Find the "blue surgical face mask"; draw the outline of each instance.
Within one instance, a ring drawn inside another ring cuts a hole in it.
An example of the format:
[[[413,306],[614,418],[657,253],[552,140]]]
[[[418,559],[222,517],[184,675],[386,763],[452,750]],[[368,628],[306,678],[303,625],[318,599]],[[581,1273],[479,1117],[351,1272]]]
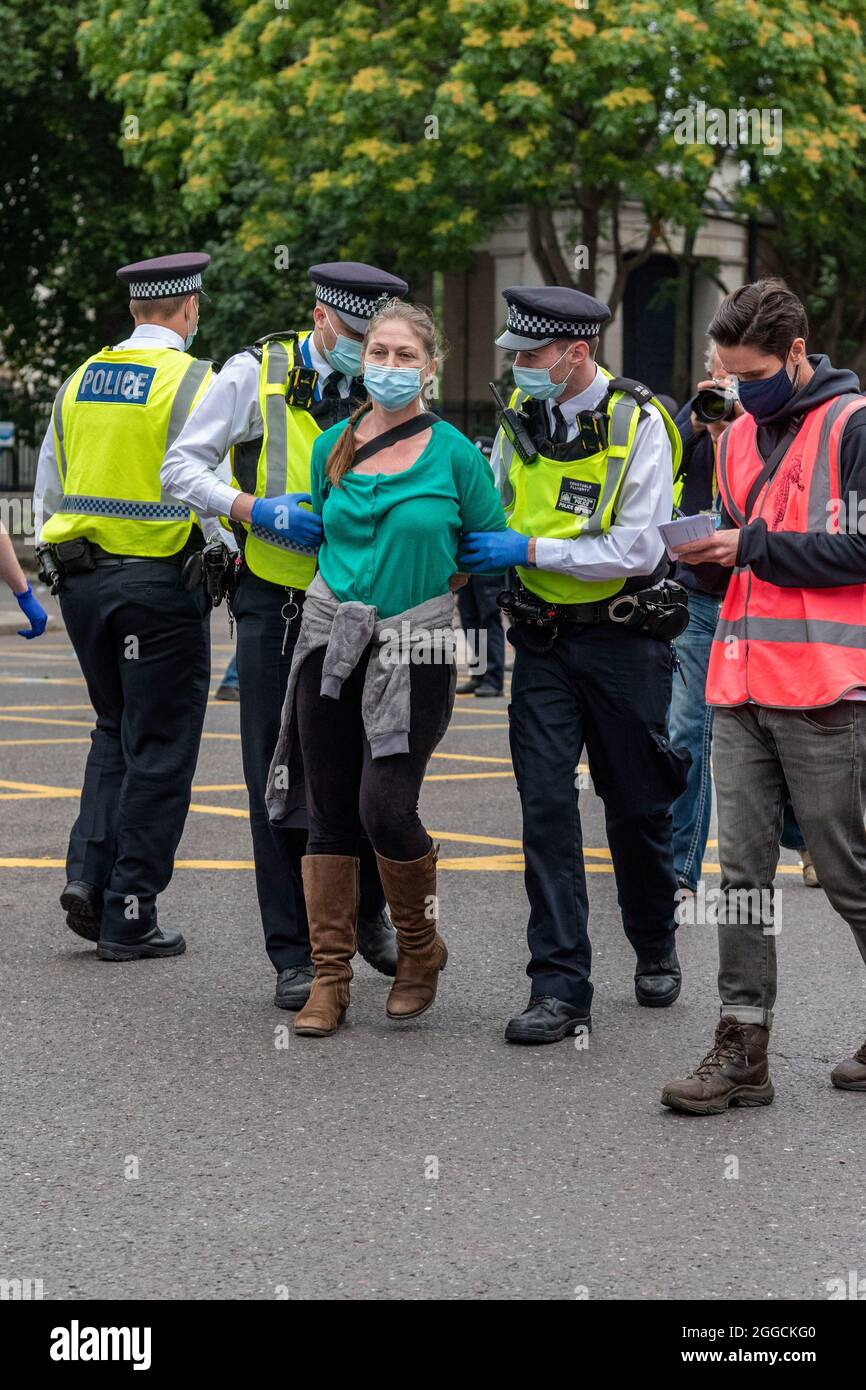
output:
[[[422,391],[421,370],[417,368],[395,368],[379,365],[369,365],[365,368],[363,380],[369,396],[387,411],[398,411],[411,403]]]
[[[361,371],[361,365],[362,343],[340,334],[331,322],[330,317],[326,314],[326,319],[329,326],[336,335],[336,342],[330,349],[323,346],[323,353],[326,359],[335,371],[346,377],[351,378],[357,377]]]
[[[782,369],[768,378],[754,381],[738,381],[738,393],[740,402],[744,410],[758,420],[768,419],[782,409],[796,390],[799,371],[798,364],[793,381],[788,375],[786,365],[783,364]]]
[[[184,343],[184,350],[189,351],[198,330],[199,325],[198,316],[195,325],[185,338]]]
[[[515,385],[538,401],[559,397],[564,391],[571,371],[561,383],[552,381],[549,368],[533,368],[514,366],[512,368]],[[556,366],[566,354],[567,350],[551,365]]]

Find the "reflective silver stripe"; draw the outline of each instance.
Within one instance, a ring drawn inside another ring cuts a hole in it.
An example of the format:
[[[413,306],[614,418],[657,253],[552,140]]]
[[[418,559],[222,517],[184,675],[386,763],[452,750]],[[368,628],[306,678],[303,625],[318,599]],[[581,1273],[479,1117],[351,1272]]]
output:
[[[287,483],[287,409],[284,391],[265,395],[265,419],[267,434],[266,457],[266,480],[265,495],[269,497],[285,495]],[[267,361],[266,386],[287,385],[289,361],[287,350],[282,343],[276,341],[268,344],[266,349]]]
[[[716,460],[716,467],[717,477],[724,507],[739,527],[746,524],[745,516],[737,506],[731,495],[727,471],[728,431],[726,430],[722,435],[718,448]]]
[[[850,403],[864,398],[852,392],[836,398],[825,414],[820,431],[816,457],[813,468],[808,503],[808,513],[807,526],[809,531],[827,531],[830,516],[831,484],[830,459],[830,434],[835,422]]]
[[[61,500],[59,511],[69,513],[114,517],[133,520],[154,521],[188,521],[190,517],[190,508],[180,503],[158,503],[80,495],[66,495]]]
[[[730,637],[747,638],[751,641],[810,644],[827,643],[835,646],[866,650],[866,625],[852,625],[830,620],[758,618],[748,614],[737,619],[719,619],[714,639],[721,642]]]
[[[58,445],[63,477],[61,481],[65,481],[67,466],[65,450],[62,414],[62,405],[67,391],[75,373],[72,373],[61,386],[56,396],[52,410],[52,417]]]
[[[173,445],[188,417],[195,397],[211,366],[208,360],[194,360],[189,366],[178,386],[173,400],[169,418],[166,440],[166,451]],[[164,506],[180,505],[175,497],[162,486],[160,494],[160,504]],[[190,509],[186,509],[188,517]]]
[[[617,494],[629,465],[632,450],[621,455],[608,453],[603,489],[596,508],[585,524],[582,534],[600,533],[607,508]],[[639,414],[639,408],[631,397],[621,397],[614,405],[609,416],[609,446],[619,449],[627,449],[632,419]]]
[[[170,413],[166,441],[166,451],[175,442],[188,416],[194,399],[211,366],[208,360],[194,360],[190,364],[176,390]]]
[[[306,547],[293,542],[286,537],[278,536],[273,532],[259,526],[251,525],[249,529],[249,534],[264,543],[306,557],[314,558],[318,552],[318,547]]]

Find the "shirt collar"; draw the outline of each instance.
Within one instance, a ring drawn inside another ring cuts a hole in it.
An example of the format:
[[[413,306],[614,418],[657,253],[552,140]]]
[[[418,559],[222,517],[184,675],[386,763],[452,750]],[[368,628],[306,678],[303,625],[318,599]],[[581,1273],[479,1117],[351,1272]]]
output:
[[[182,351],[184,350],[184,339],[178,334],[163,324],[149,323],[143,323],[137,325],[130,337],[117,344],[116,348],[125,348],[145,345],[146,341],[157,342],[167,347]]]
[[[334,370],[331,365],[318,350],[315,343],[314,332],[310,332],[303,345],[309,353],[310,364],[318,373],[320,383],[324,383]]]
[[[552,406],[558,405],[567,426],[573,426],[579,412],[596,409],[606,393],[607,387],[607,381],[597,364],[595,377],[585,390],[563,401],[552,399],[547,402],[550,412],[550,418],[553,422]]]

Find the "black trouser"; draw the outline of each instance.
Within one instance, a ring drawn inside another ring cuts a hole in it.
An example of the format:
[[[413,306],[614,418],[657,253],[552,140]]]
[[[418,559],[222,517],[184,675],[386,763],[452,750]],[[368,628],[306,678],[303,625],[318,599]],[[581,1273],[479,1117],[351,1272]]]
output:
[[[277,971],[310,962],[309,931],[301,877],[301,860],[307,848],[306,814],[300,813],[294,828],[274,826],[269,821],[264,799],[268,771],[279,731],[282,710],[294,648],[300,626],[302,607],[290,621],[287,634],[283,610],[290,601],[288,590],[246,573],[237,585],[231,605],[237,622],[237,656],[240,690],[240,725],[244,776],[248,792],[258,900],[268,956]],[[368,842],[360,845],[361,871],[360,917],[373,918],[385,905],[374,854]]]
[[[589,1007],[592,996],[588,910],[576,767],[586,746],[595,789],[603,802],[624,930],[641,961],[664,957],[674,946],[676,881],[673,868],[671,804],[684,788],[688,759],[670,749],[666,731],[672,679],[671,646],[643,634],[606,623],[592,626],[566,625],[550,650],[541,654],[529,648],[517,627],[508,633],[516,648],[509,713],[511,751],[522,804],[526,889],[531,908],[528,930],[531,959],[528,969],[534,994],[550,994],[578,1007]]]
[[[99,886],[104,892],[102,937],[113,940],[136,938],[156,925],[156,897],[171,881],[174,857],[188,810],[208,696],[210,665],[209,600],[202,584],[190,593],[180,587],[178,566],[169,563],[143,562],[66,576],[60,595],[61,613],[84,675],[97,718],[85,771],[79,814],[69,839],[67,877]]]
[[[300,669],[297,690],[298,728],[304,755],[310,828],[309,853],[354,856],[358,851],[359,836],[365,834],[382,857],[407,862],[424,857],[432,842],[418,815],[418,800],[426,768],[450,708],[453,668],[446,664],[418,664],[411,667],[409,752],[373,759],[364,730],[361,707],[364,677],[372,648],[368,648],[360,662],[344,682],[338,701],[319,694],[325,648],[310,653]]]
[[[501,690],[504,682],[505,658],[504,631],[501,612],[495,598],[506,586],[505,575],[472,575],[467,583],[457,593],[460,623],[467,636],[470,676],[482,676],[485,682]],[[486,670],[478,671],[479,657],[484,654],[479,649],[486,641]]]

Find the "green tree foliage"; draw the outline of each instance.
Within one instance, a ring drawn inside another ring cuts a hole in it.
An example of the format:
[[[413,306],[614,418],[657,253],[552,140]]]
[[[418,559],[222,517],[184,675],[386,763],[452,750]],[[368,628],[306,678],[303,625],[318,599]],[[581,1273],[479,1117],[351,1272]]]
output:
[[[172,207],[155,200],[147,173],[126,167],[118,141],[121,131],[117,105],[91,92],[89,79],[81,72],[74,44],[82,7],[51,0],[36,5],[20,0],[0,1],[0,27],[4,36],[3,100],[0,104],[0,243],[4,273],[0,279],[0,347],[6,368],[0,377],[0,411],[29,433],[45,413],[46,379],[53,384],[96,347],[115,338],[130,321],[113,271],[119,264],[158,249],[173,228]]]
[[[494,227],[526,208],[530,244],[544,279],[602,291],[616,309],[631,273],[655,250],[672,255],[681,269],[675,289],[684,322],[698,231],[710,206],[752,219],[764,257],[807,299],[820,347],[851,356],[864,336],[866,252],[859,234],[866,120],[865,0],[715,0],[712,5],[638,0],[474,0],[252,0],[95,0],[79,30],[79,53],[101,99],[115,103],[115,141],[130,173],[110,210],[127,219],[145,179],[154,191],[152,203],[187,231],[208,228],[216,298],[203,319],[204,342],[217,356],[260,332],[297,322],[309,303],[305,267],[315,259],[348,256],[383,262],[416,283],[434,270],[465,268]],[[680,140],[682,111],[708,109],[782,111],[781,151],[727,137],[715,143]],[[92,285],[105,222],[90,199],[68,224],[70,253],[87,261]],[[57,114],[81,160],[83,111]],[[597,269],[612,252],[614,277],[600,281]],[[138,138],[121,136],[131,119]]]

